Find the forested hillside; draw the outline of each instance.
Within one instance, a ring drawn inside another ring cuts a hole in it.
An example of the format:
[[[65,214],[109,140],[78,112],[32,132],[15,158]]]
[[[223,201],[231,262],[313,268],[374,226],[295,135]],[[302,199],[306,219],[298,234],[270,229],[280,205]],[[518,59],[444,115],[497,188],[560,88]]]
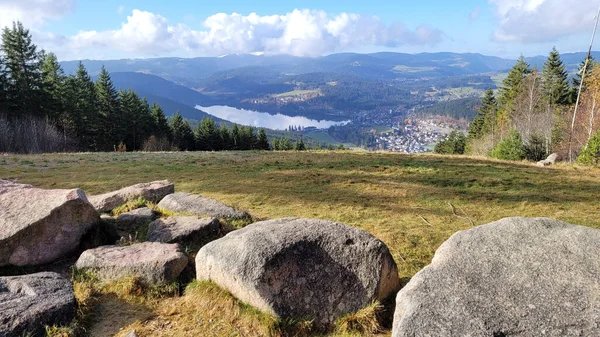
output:
[[[597,165],[600,161],[600,121],[598,117],[597,106],[600,99],[600,64],[592,57],[587,58],[579,65],[579,70],[571,81],[558,51],[553,48],[541,70],[533,67],[522,57],[515,64],[503,82],[497,93],[488,90],[469,129],[467,140],[457,136],[437,145],[437,153],[465,153],[490,156],[498,159],[539,161],[554,153],[571,162],[577,160],[581,163]],[[464,146],[453,146],[462,142]],[[577,96],[581,87],[581,96]]]
[[[169,122],[163,109],[156,101],[171,109],[186,107],[202,95],[190,89],[172,88],[177,86],[156,76],[143,75],[144,79],[129,74],[116,76],[120,89],[116,86],[107,69],[103,67],[94,82],[81,61],[73,75],[65,75],[54,53],[39,50],[32,42],[30,32],[19,22],[2,31],[0,62],[0,152],[20,152],[24,153],[41,152],[74,151],[178,150],[227,150],[270,149],[265,131],[236,125],[229,129],[223,126],[219,129],[213,119],[203,119],[194,131],[178,111],[170,111],[169,115],[174,115]],[[132,81],[143,82],[147,90],[141,93],[127,89]],[[200,118],[209,116],[197,110],[193,117],[189,111],[184,111],[190,117]]]

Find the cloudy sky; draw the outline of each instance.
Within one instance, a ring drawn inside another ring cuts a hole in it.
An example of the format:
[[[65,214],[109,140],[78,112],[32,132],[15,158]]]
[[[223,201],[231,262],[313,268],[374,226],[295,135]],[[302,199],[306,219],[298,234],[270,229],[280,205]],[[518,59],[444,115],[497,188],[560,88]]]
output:
[[[302,0],[233,0],[210,1],[200,0],[0,0],[0,26],[10,25],[14,20],[20,20],[30,29],[37,45],[57,54],[61,60],[132,58],[172,56],[184,57],[213,56],[235,53],[287,54],[301,56],[316,56],[345,51],[359,52],[392,51],[412,53],[445,51],[458,52],[472,52],[515,58],[521,53],[527,56],[544,55],[555,45],[561,52],[583,51],[587,49],[599,0],[360,0],[330,1]]]

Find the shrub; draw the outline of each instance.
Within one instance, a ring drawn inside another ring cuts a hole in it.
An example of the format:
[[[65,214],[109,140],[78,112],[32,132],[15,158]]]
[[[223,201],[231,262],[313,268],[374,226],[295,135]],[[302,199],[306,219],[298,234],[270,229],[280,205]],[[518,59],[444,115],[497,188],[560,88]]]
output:
[[[490,157],[498,159],[507,160],[512,160],[516,161],[521,160],[525,158],[525,150],[520,136],[518,132],[514,130],[511,130],[508,135],[508,137],[501,141],[489,154]]]
[[[434,152],[440,154],[465,154],[466,139],[465,135],[461,132],[454,130],[449,134],[448,138],[444,140],[437,143],[434,149]]]
[[[543,138],[537,135],[533,134],[530,138],[527,144],[524,146],[525,156],[528,160],[535,161],[539,161],[545,159],[547,155],[547,151],[545,143]]]
[[[117,152],[125,152],[127,151],[126,146],[122,141],[121,141],[116,149]]]
[[[144,143],[142,149],[142,151],[149,152],[168,151],[172,151],[175,147],[165,138],[159,138],[153,135],[152,134]]]
[[[578,163],[586,165],[596,165],[596,166],[600,164],[600,131],[593,136],[592,136],[588,142],[582,150],[578,158],[577,159]]]
[[[38,153],[61,152],[72,151],[76,149],[76,142],[67,136],[64,130],[60,130],[47,120],[37,118],[28,116],[12,119],[0,115],[0,153],[4,152],[15,153],[26,153],[24,154]]]

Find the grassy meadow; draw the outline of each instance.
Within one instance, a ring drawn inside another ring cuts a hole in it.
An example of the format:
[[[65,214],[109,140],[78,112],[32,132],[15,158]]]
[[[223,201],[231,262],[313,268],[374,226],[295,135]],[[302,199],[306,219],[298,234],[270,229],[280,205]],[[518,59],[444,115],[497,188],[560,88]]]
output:
[[[89,194],[97,194],[141,182],[168,179],[175,183],[176,191],[198,193],[247,211],[257,220],[292,216],[333,220],[364,229],[386,243],[393,255],[404,283],[430,262],[437,247],[455,232],[510,216],[549,217],[600,229],[600,169],[563,165],[550,168],[540,168],[528,163],[508,162],[461,156],[411,155],[349,151],[316,151],[312,152],[129,153],[97,153],[30,155],[0,155],[0,177],[45,188],[81,188]],[[123,335],[134,327],[140,336],[240,336],[301,335],[309,329],[298,328],[302,323],[277,321],[239,302],[214,285],[193,282],[181,296],[165,295],[135,286],[135,280],[112,286],[98,285],[88,279],[75,277],[75,289],[83,311],[80,321],[92,336]],[[348,327],[328,334],[338,336],[376,334],[387,336],[391,331],[377,326],[362,332],[347,321],[338,325]],[[366,320],[370,313],[359,313],[346,320]],[[59,329],[53,335],[62,335]]]

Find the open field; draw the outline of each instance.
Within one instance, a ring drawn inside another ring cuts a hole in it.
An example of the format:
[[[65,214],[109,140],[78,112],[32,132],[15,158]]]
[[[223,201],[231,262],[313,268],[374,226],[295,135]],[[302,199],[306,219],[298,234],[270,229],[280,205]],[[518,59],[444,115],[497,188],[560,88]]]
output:
[[[396,65],[392,70],[396,72],[405,73],[414,73],[432,71],[436,70],[436,67],[412,67],[404,65]]]
[[[491,76],[492,81],[495,83],[498,88],[502,86],[502,82],[505,80],[508,75],[508,73],[499,73]]]
[[[355,148],[356,146],[355,144],[349,143],[341,143],[337,141],[333,138],[325,131],[314,131],[316,132],[311,132],[306,134],[306,137],[320,143],[323,143],[327,145],[332,145],[337,147],[337,146],[341,144],[346,148]]]
[[[304,95],[316,95],[320,94],[320,90],[318,89],[315,89],[311,90],[295,90],[287,92],[274,95],[272,96],[276,98],[290,97],[294,97]]]
[[[315,151],[310,152],[132,153],[104,153],[32,155],[0,155],[0,177],[47,188],[82,188],[89,194],[105,192],[136,183],[162,179],[174,181],[177,190],[202,194],[250,212],[255,219],[263,219],[296,216],[334,220],[367,230],[387,244],[397,263],[403,283],[430,262],[437,247],[455,232],[509,216],[550,217],[581,225],[600,228],[600,169],[565,166],[543,169],[527,163],[505,162],[461,156],[409,155],[385,153]],[[188,295],[158,300],[136,295],[122,295],[113,289],[95,289],[102,300],[94,305],[93,335],[124,335],[128,330],[122,328],[135,327],[142,336],[263,336],[278,333],[268,329],[273,320],[238,302],[225,292],[209,284],[194,284]],[[89,290],[89,283],[75,283],[79,293]]]

